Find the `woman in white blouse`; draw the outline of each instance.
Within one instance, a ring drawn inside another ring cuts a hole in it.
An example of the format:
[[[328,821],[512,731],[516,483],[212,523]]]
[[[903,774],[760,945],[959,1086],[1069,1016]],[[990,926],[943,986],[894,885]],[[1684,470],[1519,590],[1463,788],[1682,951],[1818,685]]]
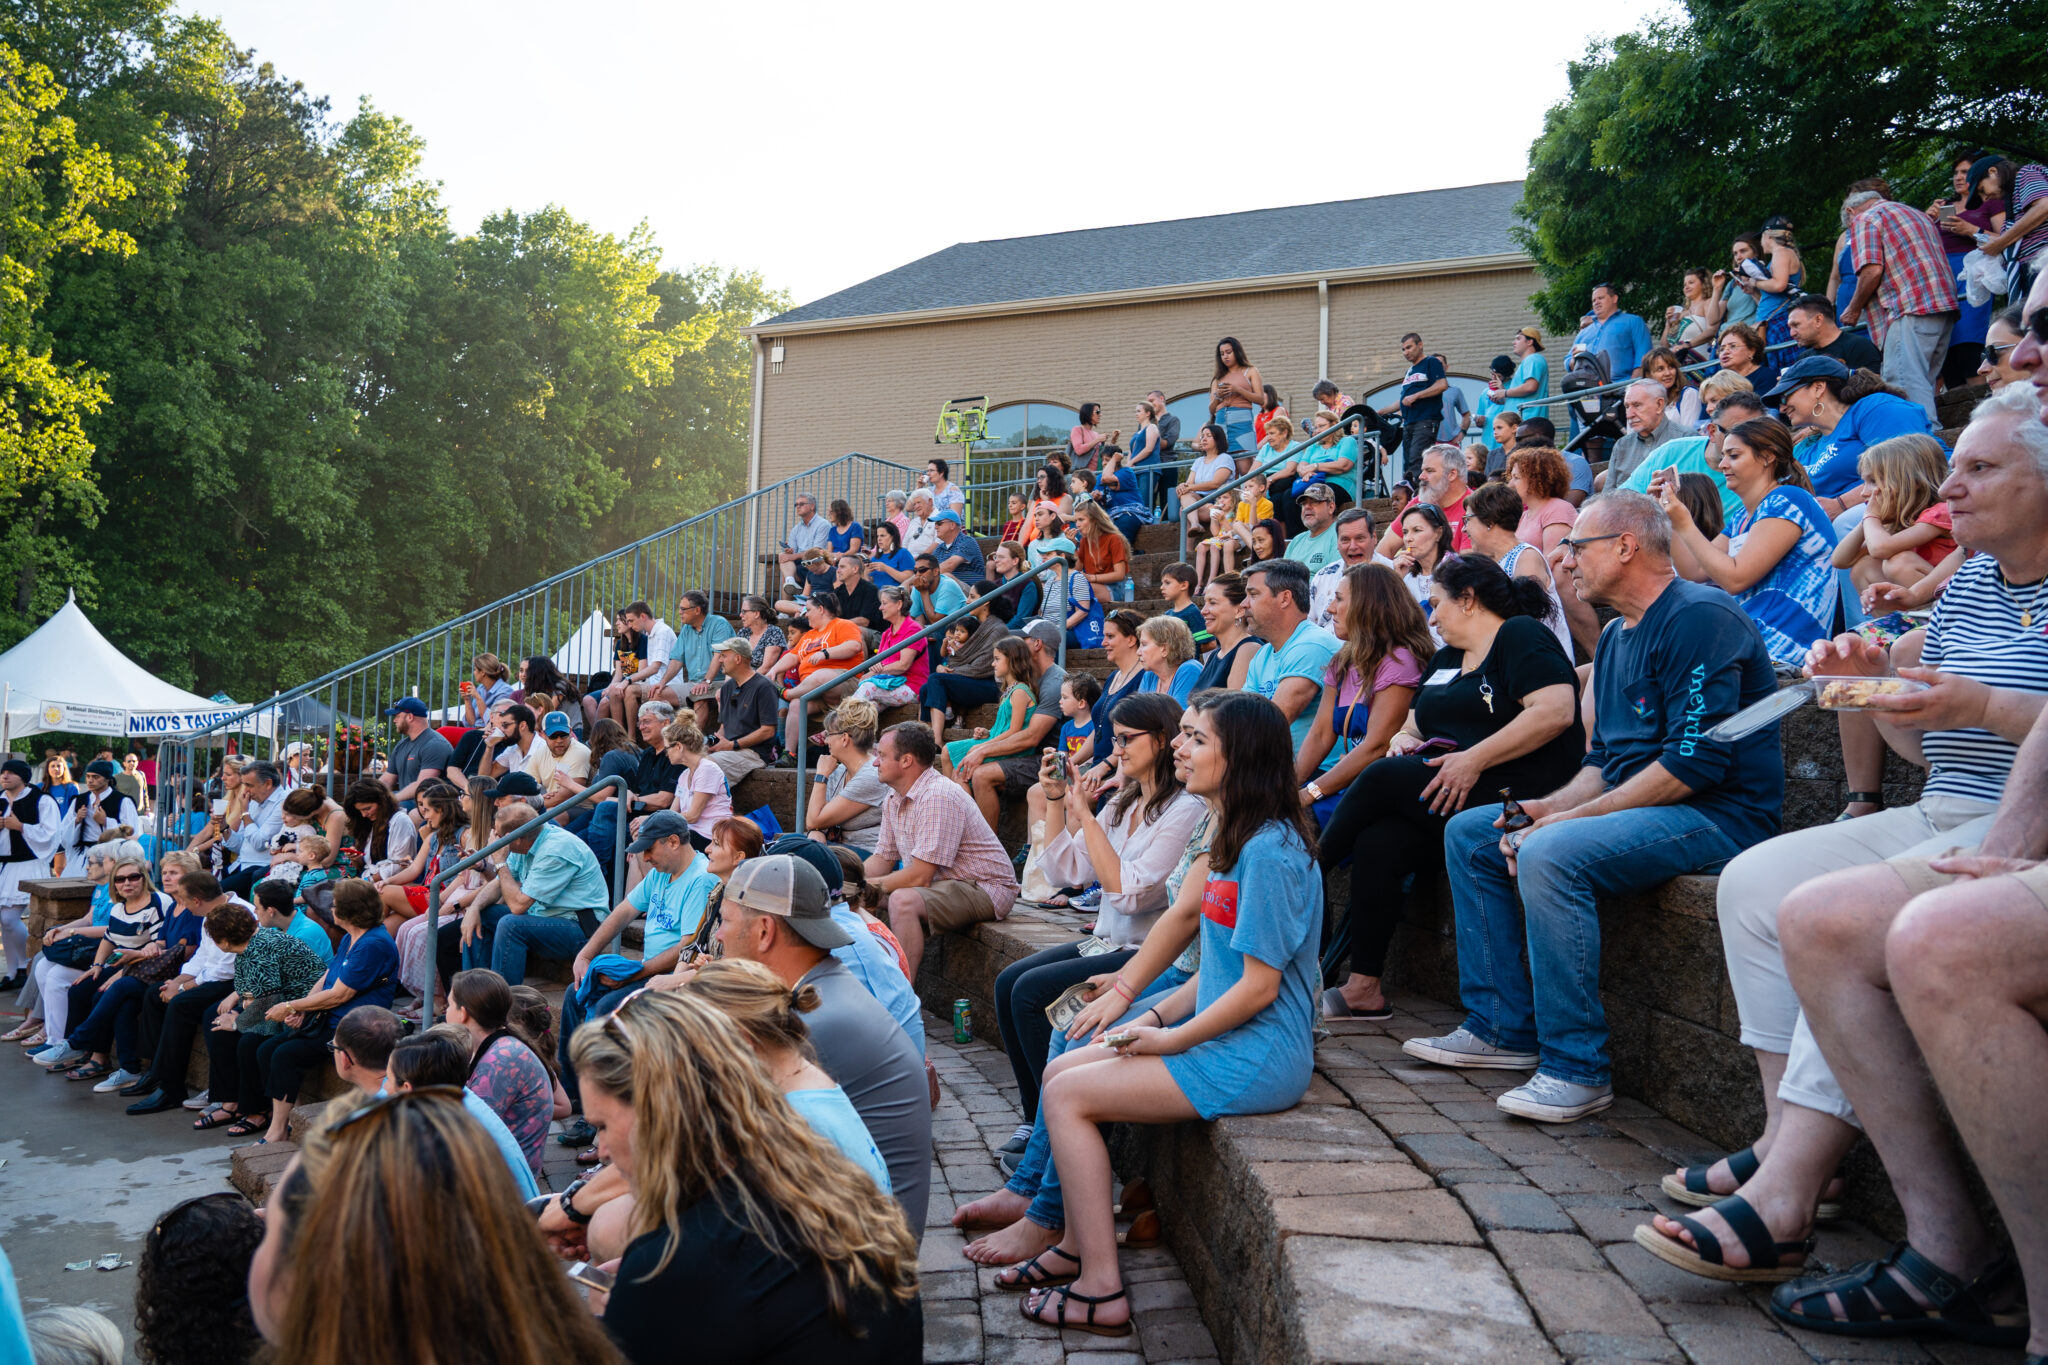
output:
[[[1102,890],[1093,937],[1049,949],[1015,963],[998,975],[994,992],[998,1023],[1018,1083],[1025,1121],[1012,1141],[1018,1155],[1029,1136],[1051,1038],[1045,1007],[1070,987],[1101,972],[1113,972],[1132,956],[1170,900],[1165,881],[1188,846],[1206,807],[1202,801],[1184,791],[1174,772],[1170,745],[1179,728],[1182,708],[1168,693],[1134,693],[1116,704],[1109,717],[1112,735],[1098,737],[1098,746],[1112,749],[1121,761],[1117,788],[1098,814],[1093,807],[1111,787],[1088,775],[1069,788],[1050,753],[1039,775],[1048,807],[1047,826],[1051,836],[1041,856],[1044,869],[1053,885],[1084,886],[1099,882]]]

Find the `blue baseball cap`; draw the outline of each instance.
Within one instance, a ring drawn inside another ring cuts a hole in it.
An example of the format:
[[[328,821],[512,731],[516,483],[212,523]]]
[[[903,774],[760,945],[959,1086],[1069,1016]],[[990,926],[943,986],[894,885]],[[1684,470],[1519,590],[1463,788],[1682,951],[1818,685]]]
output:
[[[383,714],[388,717],[403,713],[424,718],[427,714],[427,709],[423,701],[417,698],[407,697],[401,699],[385,710]]]
[[[1850,374],[1848,367],[1838,360],[1824,355],[1810,355],[1796,361],[1781,372],[1778,384],[1761,396],[1766,399],[1777,399],[1794,390],[1810,383],[1823,380],[1846,380]]]
[[[542,732],[547,735],[572,734],[572,728],[568,716],[561,712],[549,712],[542,720]]]
[[[949,509],[940,512],[931,519],[934,524],[943,523],[948,523],[964,527],[964,521],[958,513]]]

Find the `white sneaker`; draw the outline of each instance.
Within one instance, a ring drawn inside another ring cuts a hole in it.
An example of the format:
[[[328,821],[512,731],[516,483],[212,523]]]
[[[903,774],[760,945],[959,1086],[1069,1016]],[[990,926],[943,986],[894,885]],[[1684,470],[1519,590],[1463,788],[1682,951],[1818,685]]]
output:
[[[1503,1093],[1497,1100],[1497,1107],[1510,1114],[1544,1123],[1566,1123],[1608,1109],[1614,1100],[1611,1086],[1592,1087],[1571,1082],[1539,1071],[1528,1083]]]
[[[30,1059],[38,1065],[48,1070],[75,1065],[85,1060],[88,1054],[70,1049],[67,1043],[59,1041],[31,1054]]]
[[[1412,1038],[1403,1043],[1403,1050],[1406,1054],[1441,1065],[1462,1068],[1489,1069],[1534,1069],[1540,1061],[1538,1054],[1511,1051],[1488,1044],[1462,1026],[1450,1034],[1435,1038]]]
[[[183,1102],[182,1107],[188,1110],[203,1111],[210,1106],[210,1091],[202,1091],[196,1096]]]
[[[92,1087],[94,1093],[101,1094],[113,1093],[139,1079],[141,1073],[130,1072],[124,1069],[117,1069]]]

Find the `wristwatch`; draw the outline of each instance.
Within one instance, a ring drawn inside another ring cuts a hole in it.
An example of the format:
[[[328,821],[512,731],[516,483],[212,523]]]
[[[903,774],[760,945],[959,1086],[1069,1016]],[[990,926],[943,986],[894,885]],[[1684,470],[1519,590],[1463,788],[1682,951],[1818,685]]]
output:
[[[559,1199],[559,1207],[566,1218],[579,1225],[588,1225],[594,1217],[594,1213],[582,1213],[575,1209],[573,1202],[574,1197],[589,1183],[587,1178],[579,1178],[563,1191]]]
[[[1325,798],[1325,794],[1316,781],[1310,781],[1305,788],[1313,800],[1319,801]]]

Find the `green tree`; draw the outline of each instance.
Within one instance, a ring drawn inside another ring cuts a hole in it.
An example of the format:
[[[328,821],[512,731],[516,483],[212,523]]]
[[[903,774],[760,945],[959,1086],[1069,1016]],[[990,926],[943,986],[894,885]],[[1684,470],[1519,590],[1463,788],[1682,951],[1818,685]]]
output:
[[[1729,241],[1776,213],[1794,221],[1813,286],[1824,283],[1844,190],[1856,178],[1886,175],[1900,198],[1925,203],[1943,189],[1954,154],[1986,147],[2028,160],[2048,158],[2048,0],[1849,0],[1825,8],[1790,0],[1688,0],[1686,15],[1595,46],[1569,69],[1569,96],[1549,112],[1531,152],[1518,236],[1537,262],[1546,284],[1533,300],[1551,330],[1574,331],[1593,282],[1612,279],[1630,309],[1652,318],[1677,297],[1684,268],[1725,262]]]

